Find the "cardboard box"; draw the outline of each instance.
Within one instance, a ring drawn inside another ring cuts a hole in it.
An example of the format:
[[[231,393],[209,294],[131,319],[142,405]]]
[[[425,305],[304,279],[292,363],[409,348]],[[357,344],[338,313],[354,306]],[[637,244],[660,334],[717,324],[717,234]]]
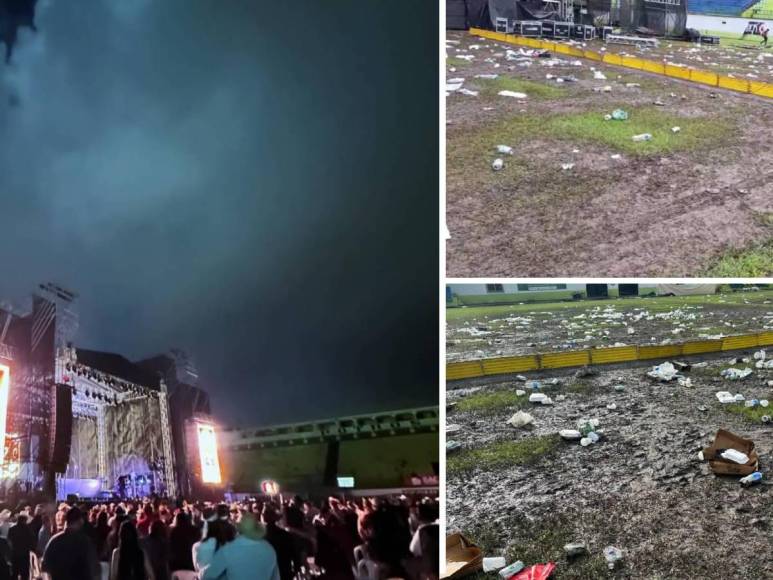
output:
[[[446,566],[445,573],[439,577],[448,579],[459,578],[475,572],[482,568],[483,555],[482,550],[461,534],[458,533],[447,536],[446,541]]]
[[[745,439],[726,430],[720,429],[715,436],[713,444],[709,447],[703,449],[704,459],[709,461],[710,467],[715,474],[728,475],[748,475],[758,470],[758,455],[754,447],[754,442],[748,439]],[[734,462],[726,460],[719,455],[719,451],[726,449],[735,449],[744,453],[749,457],[749,461],[745,464],[738,464]]]

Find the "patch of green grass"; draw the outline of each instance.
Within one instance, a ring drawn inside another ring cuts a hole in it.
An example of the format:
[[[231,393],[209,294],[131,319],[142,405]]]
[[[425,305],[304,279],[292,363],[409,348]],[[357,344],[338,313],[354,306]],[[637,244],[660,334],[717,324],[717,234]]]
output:
[[[586,166],[581,180],[575,172],[558,171],[558,162],[519,152],[520,144],[538,142],[545,151],[555,146],[554,141],[567,141],[581,145],[588,143],[606,147],[612,151],[641,155],[662,154],[677,151],[695,150],[712,145],[717,137],[731,141],[733,124],[728,118],[708,120],[700,117],[681,117],[658,108],[624,108],[631,114],[628,121],[604,121],[604,115],[611,112],[621,104],[611,103],[607,109],[569,114],[513,114],[476,128],[465,126],[457,130],[453,125],[448,130],[446,176],[450,188],[466,192],[477,191],[484,202],[489,189],[509,188],[516,192],[529,191],[528,195],[515,195],[505,200],[492,196],[491,214],[496,215],[499,210],[496,204],[550,205],[558,197],[564,199],[569,196],[593,196],[595,190],[609,184],[609,174]],[[561,90],[551,86],[508,78],[480,82],[488,87],[483,92],[490,98],[503,88],[524,92],[535,99],[546,98]],[[515,147],[515,154],[502,156],[496,153],[496,147],[501,144]],[[500,171],[492,171],[491,164],[496,157],[502,157],[506,166]],[[652,141],[634,142],[632,136],[647,132],[653,135]],[[670,132],[675,125],[682,130],[677,134]]]
[[[471,411],[493,412],[508,407],[522,408],[528,404],[528,395],[519,396],[515,394],[514,390],[497,390],[495,391],[489,391],[477,392],[459,400],[456,406],[456,410],[464,412]]]
[[[689,305],[710,305],[722,303],[726,306],[755,307],[766,300],[773,299],[773,290],[762,290],[758,292],[717,293],[713,295],[669,296],[626,298],[613,298],[602,300],[592,300],[557,302],[546,302],[484,306],[472,306],[464,308],[447,308],[446,313],[447,322],[470,320],[484,320],[488,317],[499,317],[511,315],[530,314],[541,312],[558,312],[570,310],[576,315],[597,308],[605,308],[611,304],[621,311],[644,307],[651,312],[665,311]],[[731,329],[727,328],[722,333],[729,334]]]
[[[771,414],[771,410],[770,407],[766,408],[760,406],[754,407],[747,407],[742,403],[740,404],[728,404],[722,405],[726,411],[732,414],[743,416],[745,418],[750,422],[760,424],[762,416]]]
[[[464,450],[448,457],[446,466],[448,475],[461,474],[477,468],[486,469],[498,469],[530,463],[555,450],[560,441],[560,437],[556,434],[544,436],[526,438],[514,441],[500,441],[476,449]]]
[[[595,390],[597,391],[600,389],[596,388],[595,389],[592,381],[582,382],[584,381],[578,381],[570,384],[565,387],[565,391],[569,393],[574,393],[584,395],[592,394],[590,393]]]
[[[572,517],[564,515],[553,515],[533,522],[521,514],[508,516],[503,520],[477,522],[463,533],[488,555],[503,554],[509,563],[520,559],[528,566],[538,563],[554,562],[558,565],[553,577],[557,580],[596,580],[609,577],[609,572],[602,553],[591,546],[589,554],[567,561],[563,548],[565,544],[581,540],[583,533],[577,533],[577,523]],[[486,574],[479,572],[470,579],[498,578],[495,573]]]
[[[533,537],[510,546],[507,551],[509,556],[508,562],[519,559],[526,563],[542,563],[553,562],[558,563],[555,574],[556,580],[596,580],[609,577],[609,570],[602,553],[594,552],[567,562],[563,548],[565,544],[575,541],[568,526],[562,523],[542,525]]]
[[[758,212],[754,214],[757,221],[761,225],[768,227],[773,227],[773,212]]]
[[[554,136],[592,142],[607,146],[618,151],[636,155],[660,154],[694,149],[709,142],[719,134],[726,134],[730,128],[727,124],[715,119],[710,121],[706,119],[681,117],[655,108],[637,108],[629,111],[629,119],[624,121],[605,121],[603,117],[604,113],[592,112],[552,117],[546,125],[546,130]],[[634,142],[632,136],[647,133],[653,135],[650,141]],[[680,127],[680,132],[675,133],[671,130],[676,126]],[[611,106],[609,113],[619,107]]]
[[[702,274],[708,277],[765,277],[773,274],[773,239],[763,244],[739,251],[729,251],[714,261]]]
[[[464,67],[470,66],[471,63],[466,60],[455,57],[447,57],[446,62],[447,66],[459,68]]]
[[[566,94],[566,90],[548,84],[510,77],[501,76],[496,79],[475,79],[475,83],[480,85],[484,94],[497,96],[499,91],[506,90],[520,92],[527,94],[529,99],[551,99],[558,98]]]

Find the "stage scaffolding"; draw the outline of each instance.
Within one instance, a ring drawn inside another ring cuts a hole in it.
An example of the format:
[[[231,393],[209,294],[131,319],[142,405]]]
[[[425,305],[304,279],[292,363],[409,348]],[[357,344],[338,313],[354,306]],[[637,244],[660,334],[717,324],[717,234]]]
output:
[[[114,489],[116,475],[109,459],[111,443],[107,428],[107,412],[119,411],[122,406],[128,407],[133,403],[143,403],[158,411],[159,416],[158,427],[160,431],[161,448],[158,454],[146,458],[154,475],[158,493],[173,497],[177,495],[178,486],[175,479],[174,460],[167,388],[162,380],[158,391],[79,364],[76,348],[65,347],[58,350],[56,362],[56,382],[72,387],[73,393],[72,404],[73,426],[77,418],[90,418],[96,421],[98,478],[103,491]],[[148,428],[155,422],[149,420]]]

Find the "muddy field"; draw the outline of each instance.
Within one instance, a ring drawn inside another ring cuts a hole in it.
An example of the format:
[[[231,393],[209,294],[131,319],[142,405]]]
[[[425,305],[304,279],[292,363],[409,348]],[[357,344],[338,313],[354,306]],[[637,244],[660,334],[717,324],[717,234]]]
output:
[[[752,294],[732,294],[707,297],[671,297],[628,299],[487,307],[449,310],[446,328],[446,358],[448,362],[595,347],[641,344],[664,344],[699,339],[714,339],[726,336],[773,329],[773,292],[765,291]]]
[[[587,45],[575,44],[599,52],[606,52],[637,57],[664,63],[712,72],[744,80],[769,82],[773,81],[773,48],[760,48],[758,44],[750,42],[747,48],[727,44],[699,46],[693,43],[665,41],[661,41],[657,47],[644,47],[640,48],[616,44],[606,44],[598,39],[587,43]]]
[[[487,556],[505,555],[509,563],[520,559],[528,565],[550,561],[557,562],[556,579],[595,579],[609,577],[647,579],[773,579],[773,489],[766,483],[742,489],[738,476],[715,476],[697,454],[712,442],[716,430],[722,427],[754,441],[760,456],[760,470],[773,481],[773,428],[759,421],[760,412],[745,412],[742,404],[720,405],[714,393],[724,390],[762,399],[773,398],[773,389],[765,384],[773,378],[772,370],[758,370],[742,381],[727,381],[718,373],[729,366],[731,356],[752,356],[750,351],[712,359],[705,366],[687,371],[693,386],[654,382],[645,376],[648,366],[603,370],[594,376],[578,377],[571,373],[541,375],[543,390],[555,400],[554,406],[532,405],[514,392],[527,386],[513,379],[482,387],[473,382],[455,383],[448,393],[448,423],[458,430],[446,438],[460,442],[463,450],[449,454],[447,462],[447,522],[449,531],[461,531],[483,546]],[[578,419],[598,418],[603,433],[600,441],[585,448],[556,436],[560,429],[574,429]],[[625,558],[612,573],[608,570],[601,551],[609,545],[622,549]],[[564,544],[585,541],[589,554],[569,562],[564,555]],[[533,425],[517,429],[505,423],[520,408],[534,416]],[[553,378],[558,379],[557,386],[545,386]],[[739,362],[736,368],[755,365]]]
[[[447,245],[448,276],[583,276],[691,275],[708,270],[727,252],[741,251],[772,239],[773,208],[770,135],[773,128],[773,102],[569,57],[538,58],[526,49],[449,31],[447,50],[447,223],[451,237]],[[629,114],[627,121],[603,121],[617,108]],[[651,133],[651,141],[633,142],[632,136]],[[497,153],[498,145],[513,147],[512,155]],[[502,91],[526,94],[526,98],[498,95]],[[499,157],[504,168],[495,172],[491,165]]]

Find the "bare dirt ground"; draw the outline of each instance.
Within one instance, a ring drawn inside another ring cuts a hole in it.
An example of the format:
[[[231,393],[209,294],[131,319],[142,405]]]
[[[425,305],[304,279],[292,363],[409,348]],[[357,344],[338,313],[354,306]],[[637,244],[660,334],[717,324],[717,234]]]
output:
[[[722,295],[707,297],[662,297],[540,304],[530,304],[449,310],[450,315],[446,324],[446,358],[448,362],[503,356],[507,356],[592,347],[617,346],[637,344],[663,344],[773,330],[773,292],[764,291],[751,294]]]
[[[507,51],[519,48],[463,34],[449,32],[447,79],[463,78],[463,89],[479,92],[476,97],[452,91],[447,98],[447,223],[451,237],[447,245],[447,273],[451,277],[488,276],[618,276],[663,275],[686,276],[703,270],[725,251],[744,248],[770,240],[773,208],[773,149],[769,146],[773,117],[773,102],[592,62],[567,58],[507,60]],[[631,112],[631,133],[612,135],[593,123],[618,107]],[[630,142],[633,131],[652,129],[654,140],[640,147]],[[528,94],[527,99],[498,96],[500,88]],[[498,155],[495,149],[500,143],[514,147],[514,155]],[[494,172],[490,165],[496,157],[504,158],[505,169]],[[495,81],[475,77],[480,74],[499,74]],[[607,77],[596,81],[591,65]],[[681,126],[680,134],[670,135],[671,126]],[[545,75],[570,79],[561,84]],[[572,169],[562,170],[562,164],[574,163]],[[608,85],[611,92],[595,92]]]
[[[447,437],[461,442],[464,449],[448,456],[447,523],[449,532],[461,531],[480,544],[488,556],[505,555],[509,563],[519,559],[528,565],[549,561],[557,562],[556,579],[634,578],[639,579],[773,579],[773,494],[773,489],[766,484],[743,489],[737,476],[715,476],[696,454],[711,443],[716,430],[721,427],[753,440],[760,455],[760,469],[768,478],[773,457],[773,428],[720,405],[714,393],[721,390],[741,393],[747,398],[773,398],[773,391],[765,382],[773,378],[773,371],[758,370],[742,381],[729,382],[719,375],[731,356],[749,356],[751,352],[730,354],[689,372],[693,387],[651,382],[644,367],[603,370],[596,376],[577,378],[571,374],[540,376],[544,379],[559,378],[559,384],[550,390],[555,406],[537,406],[521,401],[480,410],[457,410],[463,401],[488,393],[511,393],[525,385],[512,379],[480,388],[474,382],[454,383],[447,400],[458,405],[448,411],[448,423],[459,426],[459,432]],[[527,462],[479,466],[456,471],[454,462],[475,450],[510,441],[524,443],[543,441]],[[603,434],[601,441],[586,448],[556,437],[558,430],[572,428],[580,418],[598,418]],[[610,573],[601,553],[610,544],[624,551],[623,565]],[[534,426],[516,429],[504,422],[520,407],[534,416]],[[569,562],[563,552],[564,543],[586,542],[589,555]],[[624,384],[624,392],[615,392],[613,385]]]

